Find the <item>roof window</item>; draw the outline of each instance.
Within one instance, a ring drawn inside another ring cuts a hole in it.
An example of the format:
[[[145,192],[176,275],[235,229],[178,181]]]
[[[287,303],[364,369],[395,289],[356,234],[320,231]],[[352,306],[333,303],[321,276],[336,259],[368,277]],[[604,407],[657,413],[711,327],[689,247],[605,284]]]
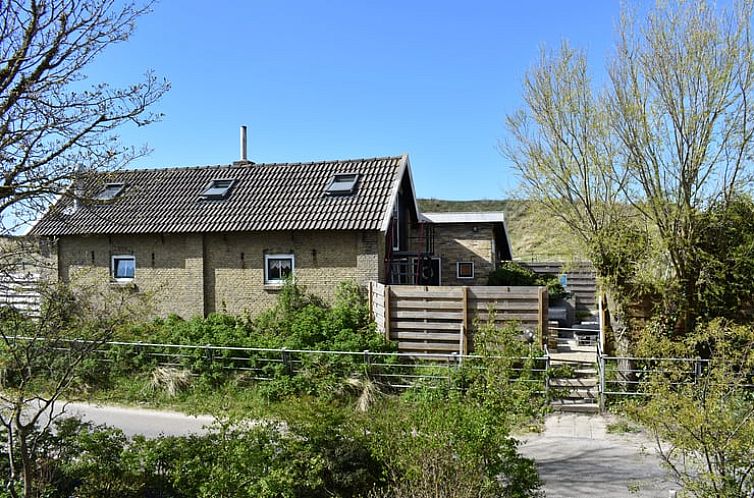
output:
[[[359,176],[357,173],[347,173],[343,174],[335,174],[333,178],[326,189],[326,194],[331,195],[349,195],[354,193]]]
[[[125,190],[126,184],[124,183],[107,183],[102,191],[98,193],[95,197],[96,200],[105,201],[111,200],[118,196]]]
[[[211,200],[221,200],[227,198],[230,192],[230,191],[236,180],[234,179],[213,179],[201,195],[204,199]]]

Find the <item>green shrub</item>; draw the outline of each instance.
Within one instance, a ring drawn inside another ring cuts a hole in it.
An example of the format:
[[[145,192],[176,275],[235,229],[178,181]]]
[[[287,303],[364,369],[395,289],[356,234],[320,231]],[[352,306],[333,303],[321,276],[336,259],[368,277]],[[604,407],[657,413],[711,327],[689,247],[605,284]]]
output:
[[[488,285],[495,286],[545,286],[548,290],[548,295],[551,302],[566,297],[568,294],[560,282],[558,276],[547,274],[538,274],[512,261],[502,263],[500,267],[490,274],[488,278]]]

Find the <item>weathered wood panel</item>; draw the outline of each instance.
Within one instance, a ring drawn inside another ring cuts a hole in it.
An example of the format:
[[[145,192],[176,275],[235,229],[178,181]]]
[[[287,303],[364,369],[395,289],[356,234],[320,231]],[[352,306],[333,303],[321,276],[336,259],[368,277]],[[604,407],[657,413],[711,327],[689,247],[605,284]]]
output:
[[[568,263],[556,262],[526,262],[520,261],[519,263],[533,271],[540,274],[545,273],[558,275],[559,274],[565,273],[567,281],[566,290],[575,296],[576,311],[594,313],[598,309],[596,296],[597,290],[596,273],[593,266],[587,262]]]
[[[521,329],[546,330],[547,318],[546,289],[542,287],[483,287],[479,286],[465,287],[387,286],[373,283],[370,287],[370,308],[379,328],[390,340],[397,341],[400,351],[435,353],[457,352],[464,354],[473,350],[473,336],[480,323],[491,321],[498,328],[515,322]]]
[[[27,315],[34,317],[38,317],[40,308],[41,296],[39,292],[39,275],[34,273],[27,273],[25,274],[5,274],[0,277],[0,306],[9,306]]]

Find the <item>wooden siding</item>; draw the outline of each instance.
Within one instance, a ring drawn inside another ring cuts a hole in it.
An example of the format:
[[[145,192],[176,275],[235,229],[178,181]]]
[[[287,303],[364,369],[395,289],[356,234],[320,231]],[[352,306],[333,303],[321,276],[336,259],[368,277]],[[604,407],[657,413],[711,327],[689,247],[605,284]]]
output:
[[[391,340],[397,342],[400,351],[435,353],[452,353],[466,354],[473,351],[473,340],[476,323],[494,320],[495,326],[500,327],[515,321],[522,330],[529,329],[536,332],[539,338],[546,336],[547,322],[547,293],[545,287],[459,286],[391,286],[374,283],[370,285],[370,309],[379,329]]]
[[[567,280],[566,290],[570,293],[575,296],[576,311],[585,312],[594,313],[598,310],[596,274],[593,266],[589,263],[576,263],[566,264],[559,262],[522,262],[518,262],[536,273],[541,274],[545,273],[557,275],[562,274],[565,267]]]
[[[39,279],[39,275],[31,273],[25,274],[5,274],[0,277],[0,307],[6,306],[11,307],[27,315],[34,317],[38,317],[40,308],[40,294],[38,289]]]

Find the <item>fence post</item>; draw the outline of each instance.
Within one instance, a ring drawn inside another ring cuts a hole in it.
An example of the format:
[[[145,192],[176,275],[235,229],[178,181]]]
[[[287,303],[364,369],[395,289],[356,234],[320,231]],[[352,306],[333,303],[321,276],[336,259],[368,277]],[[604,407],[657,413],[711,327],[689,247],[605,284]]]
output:
[[[373,286],[374,282],[370,280],[368,283],[368,300],[369,318],[373,320],[375,319],[374,314],[373,291],[374,291]]]
[[[464,355],[468,354],[468,338],[469,320],[468,297],[468,286],[463,286],[462,291],[463,320],[461,328],[461,337],[460,354]]]
[[[695,359],[694,378],[694,383],[697,384],[702,374],[702,361],[701,357],[697,356]]]
[[[599,361],[599,391],[598,395],[599,401],[599,407],[600,413],[604,413],[606,401],[605,396],[606,387],[605,356],[600,350],[598,361]]]
[[[209,369],[210,368],[211,369],[213,365],[214,360],[214,356],[213,351],[211,347],[211,344],[206,344],[205,347],[205,353],[204,355]]]
[[[551,359],[548,351],[545,356],[544,384],[545,398],[548,398],[549,394],[550,384],[550,377]]]
[[[538,330],[539,336],[538,338],[540,346],[547,342],[548,326],[547,322],[548,318],[548,312],[549,300],[546,287],[540,287],[538,293],[538,320],[539,324]]]
[[[386,284],[383,286],[384,292],[384,328],[385,338],[388,343],[391,339],[390,334],[390,286]]]
[[[465,324],[461,323],[459,329],[459,349],[458,353],[463,356],[467,354],[467,337]]]
[[[292,374],[292,367],[291,363],[290,354],[288,350],[285,347],[281,349],[281,359],[284,366],[285,371],[288,375]]]

